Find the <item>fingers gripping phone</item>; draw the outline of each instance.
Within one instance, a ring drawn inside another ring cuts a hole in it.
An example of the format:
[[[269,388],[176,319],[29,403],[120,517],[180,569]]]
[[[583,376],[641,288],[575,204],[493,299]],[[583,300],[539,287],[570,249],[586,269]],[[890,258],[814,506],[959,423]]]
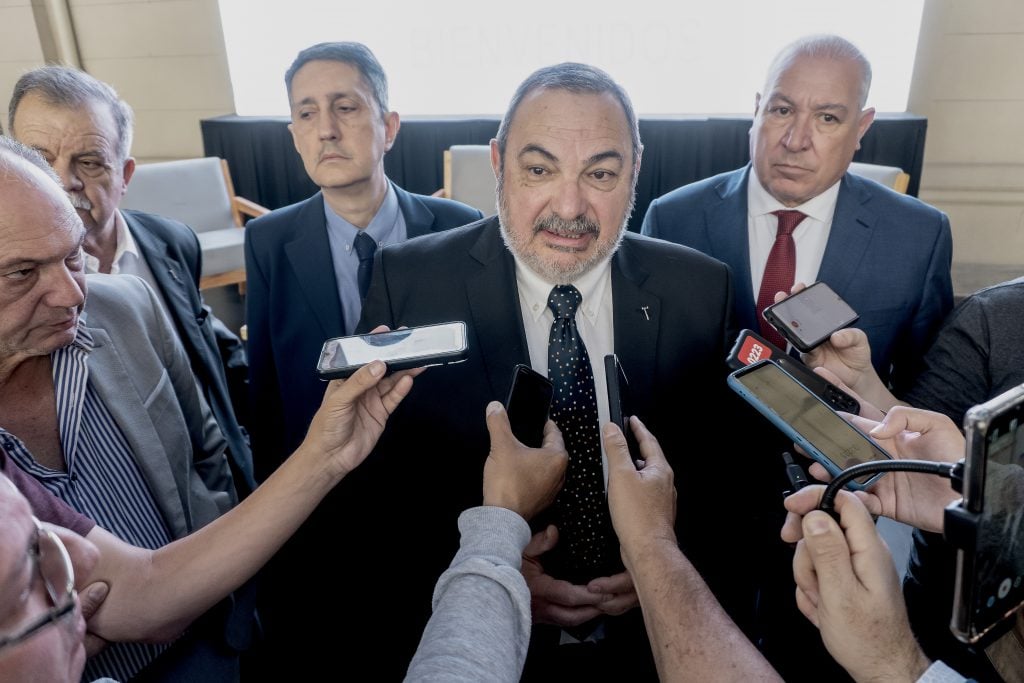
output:
[[[834,476],[847,468],[867,461],[891,459],[890,455],[862,432],[845,420],[822,400],[772,360],[762,360],[733,372],[728,377],[728,385]],[[882,473],[859,478],[846,485],[852,489],[865,489],[875,482]]]
[[[514,367],[512,379],[505,406],[513,434],[522,444],[532,448],[539,448],[543,441],[543,431],[548,418],[553,395],[553,386],[550,380],[527,365],[519,364]]]
[[[608,396],[610,421],[619,426],[625,437],[630,455],[635,465],[641,457],[638,443],[628,421],[633,414],[628,379],[615,353],[604,356],[605,372]]]
[[[464,321],[405,328],[384,332],[333,338],[324,342],[316,370],[322,380],[348,377],[361,367],[375,360],[383,360],[390,371],[458,362],[465,360],[467,351],[467,335]]]
[[[784,370],[792,375],[835,410],[859,415],[860,405],[858,401],[795,358],[769,341],[750,330],[744,329],[740,333],[727,359],[727,364],[734,370],[764,359],[772,359]]]
[[[763,316],[774,327],[796,348],[805,353],[810,351],[828,339],[833,332],[850,326],[860,316],[824,282],[816,282],[793,295],[764,309]]]
[[[1020,386],[969,410],[964,419],[966,435],[966,458],[964,474],[963,500],[958,506],[962,511],[957,517],[971,519],[971,532],[955,539],[948,509],[946,529],[947,537],[960,547],[958,551],[951,630],[958,639],[970,643],[978,642],[990,634],[994,636],[1001,632],[1000,625],[1012,626],[1011,616],[1024,605],[1024,386]]]

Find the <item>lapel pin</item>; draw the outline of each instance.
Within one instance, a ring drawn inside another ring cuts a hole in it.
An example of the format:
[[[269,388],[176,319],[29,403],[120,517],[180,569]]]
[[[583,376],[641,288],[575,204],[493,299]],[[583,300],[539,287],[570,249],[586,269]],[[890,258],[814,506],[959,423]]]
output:
[[[645,305],[640,308],[645,318],[645,320],[650,321],[649,308],[649,306]]]

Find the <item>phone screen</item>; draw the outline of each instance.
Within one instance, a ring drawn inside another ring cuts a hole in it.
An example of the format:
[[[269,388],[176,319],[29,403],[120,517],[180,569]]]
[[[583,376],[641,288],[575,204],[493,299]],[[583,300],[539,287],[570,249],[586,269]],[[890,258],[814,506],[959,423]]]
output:
[[[542,446],[544,426],[548,418],[553,392],[553,387],[550,380],[526,365],[518,365],[514,368],[511,387],[505,405],[513,434],[523,444],[533,449]]]
[[[787,329],[792,340],[801,350],[810,349],[827,339],[834,331],[849,326],[858,318],[857,313],[826,284],[822,282],[817,282],[798,293],[766,309],[766,316],[773,325],[781,325]]]
[[[458,322],[403,329],[374,334],[359,335],[330,339],[324,344],[318,366],[321,373],[364,365],[378,359],[388,363],[411,358],[426,358],[460,351],[466,347],[465,324]]]
[[[831,463],[833,473],[864,462],[891,459],[888,454],[772,361],[763,361],[735,372],[730,377],[746,391],[738,392],[778,426],[788,425],[792,432],[811,444],[819,453],[817,459],[823,457]],[[879,475],[867,475],[856,480],[862,486]],[[828,469],[830,464],[822,462]]]
[[[1024,603],[1024,403],[1018,402],[1008,410],[993,417],[984,438],[984,472],[982,498],[975,551],[973,555],[973,603],[971,607],[972,631],[980,634]],[[977,501],[965,501],[969,507],[977,507]]]

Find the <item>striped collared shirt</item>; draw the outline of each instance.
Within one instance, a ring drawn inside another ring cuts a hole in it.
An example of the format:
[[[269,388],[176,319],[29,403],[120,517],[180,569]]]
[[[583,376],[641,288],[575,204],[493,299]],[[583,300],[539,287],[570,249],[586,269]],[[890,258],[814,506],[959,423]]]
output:
[[[0,443],[17,465],[34,477],[51,493],[119,538],[132,545],[153,549],[166,545],[172,538],[127,441],[108,409],[90,384],[87,360],[94,344],[84,325],[79,325],[74,343],[51,353],[51,359],[59,432],[67,471],[52,470],[37,463],[19,439],[0,427]],[[87,662],[83,680],[108,676],[118,680],[129,680],[168,646],[137,643],[113,644]]]

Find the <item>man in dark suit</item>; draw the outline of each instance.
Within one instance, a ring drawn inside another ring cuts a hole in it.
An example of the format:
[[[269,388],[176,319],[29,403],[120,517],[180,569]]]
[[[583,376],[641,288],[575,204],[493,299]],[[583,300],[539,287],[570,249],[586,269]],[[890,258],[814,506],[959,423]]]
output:
[[[923,355],[952,304],[950,227],[946,215],[924,203],[847,172],[855,151],[874,118],[874,110],[865,106],[871,79],[871,66],[857,48],[838,36],[815,36],[798,40],[781,50],[770,66],[763,92],[756,96],[748,166],[682,187],[652,202],[644,220],[642,233],[692,247],[729,264],[736,278],[736,318],[741,327],[771,332],[761,314],[778,290],[788,291],[795,282],[825,281],[860,314],[856,325],[869,335],[873,364],[882,380],[905,388],[918,372]],[[776,560],[763,559],[764,588],[760,598],[765,633],[761,645],[784,677],[797,676],[817,653],[822,667],[830,664],[827,653],[797,644],[820,641],[794,607],[789,549],[778,542],[769,548]],[[779,463],[778,453],[790,445],[758,418],[750,417],[764,429],[763,456]],[[778,252],[788,249],[793,256],[783,281],[764,274],[779,270],[769,266]],[[895,526],[883,531],[904,548],[908,546],[909,528]],[[803,213],[787,238],[782,212]],[[841,678],[846,675],[836,667],[831,673]]]
[[[204,306],[198,287],[202,256],[196,234],[181,222],[137,211],[121,211],[117,208],[134,171],[135,161],[130,155],[133,119],[131,108],[108,85],[79,70],[61,66],[45,66],[24,74],[15,85],[9,108],[9,125],[12,137],[39,151],[58,173],[86,228],[86,272],[138,275],[155,289],[188,355],[191,367],[228,445],[228,455],[238,492],[243,496],[255,486],[249,443],[236,418],[234,405],[245,406],[245,355],[240,340]]]
[[[724,359],[730,338],[731,282],[727,267],[694,251],[625,232],[642,153],[636,119],[627,95],[606,73],[581,64],[561,64],[534,72],[518,89],[491,147],[492,164],[498,179],[499,217],[379,251],[360,329],[465,320],[469,345],[467,361],[423,373],[405,406],[396,411],[366,470],[339,496],[334,542],[368,553],[374,564],[343,567],[341,584],[357,586],[373,579],[377,565],[415,559],[400,583],[368,596],[346,594],[345,605],[357,624],[343,633],[353,652],[385,638],[398,661],[389,674],[399,673],[428,614],[430,587],[457,545],[453,523],[461,509],[479,503],[479,483],[489,441],[482,425],[464,416],[477,414],[490,400],[505,398],[515,364],[525,363],[549,373],[549,334],[555,319],[547,303],[556,285],[570,285],[583,299],[573,320],[586,347],[597,406],[592,427],[609,419],[602,357],[615,352],[624,367],[636,412],[660,438],[679,473],[679,541],[741,623],[754,603],[735,548],[751,546],[743,541],[721,547],[725,525],[744,538],[752,526],[739,522],[753,501],[723,509],[706,494],[711,483],[720,480],[723,461],[709,456],[717,439],[692,422],[708,406],[725,402]],[[646,680],[656,676],[629,574],[612,568],[576,585],[551,575],[550,554],[568,544],[565,528],[541,530],[532,541],[524,567],[531,589],[535,624],[526,680]],[[570,447],[569,485],[573,478],[574,447]],[[597,629],[581,633],[576,627],[597,622]],[[742,460],[744,451],[729,443],[729,451]],[[574,507],[570,500],[559,504],[564,512]],[[576,438],[563,427],[569,445]],[[706,514],[715,505],[714,521]]]
[[[308,175],[322,190],[313,197],[250,222],[246,228],[247,318],[253,448],[259,480],[265,479],[302,440],[328,385],[317,377],[316,366],[324,340],[354,333],[371,270],[374,249],[479,220],[481,212],[458,202],[408,193],[390,182],[384,173],[383,156],[391,148],[400,126],[399,114],[388,109],[386,74],[370,50],[360,43],[320,43],[300,52],[285,75],[292,117],[289,128]],[[294,628],[312,615],[305,612],[311,603],[295,604],[295,588],[309,579],[309,557],[335,529],[338,520],[322,508],[264,570],[261,609],[266,636],[261,659],[252,666],[262,674],[279,663],[291,675],[297,648],[312,650],[310,630]],[[322,656],[335,652],[333,643],[323,642]],[[375,643],[376,653],[388,636],[381,634]],[[345,644],[346,654],[359,649]],[[310,674],[325,670],[311,665]]]
[[[642,233],[693,247],[729,264],[736,278],[736,311],[740,326],[758,330],[762,311],[756,309],[767,259],[776,236],[777,220],[772,211],[796,208],[807,215],[792,233],[796,252],[795,281],[807,284],[816,280],[826,282],[861,315],[856,325],[869,335],[875,369],[883,380],[904,388],[919,369],[920,359],[953,303],[950,269],[953,245],[947,216],[928,205],[846,171],[875,112],[864,108],[871,79],[870,65],[855,46],[836,36],[819,36],[796,41],[781,51],[771,65],[763,93],[757,95],[750,147],[751,165],[682,187],[652,202],[644,220]]]
[[[322,43],[301,51],[285,74],[292,116],[289,128],[310,178],[323,189],[313,197],[250,222],[246,230],[247,318],[253,441],[259,479],[263,479],[300,443],[327,386],[318,379],[315,368],[324,340],[353,333],[360,314],[362,298],[369,281],[371,257],[360,253],[360,242],[369,238],[371,256],[375,247],[469,223],[481,217],[481,212],[454,201],[411,194],[391,183],[384,174],[383,157],[392,145],[401,125],[398,113],[388,110],[386,74],[369,49],[358,43]]]

